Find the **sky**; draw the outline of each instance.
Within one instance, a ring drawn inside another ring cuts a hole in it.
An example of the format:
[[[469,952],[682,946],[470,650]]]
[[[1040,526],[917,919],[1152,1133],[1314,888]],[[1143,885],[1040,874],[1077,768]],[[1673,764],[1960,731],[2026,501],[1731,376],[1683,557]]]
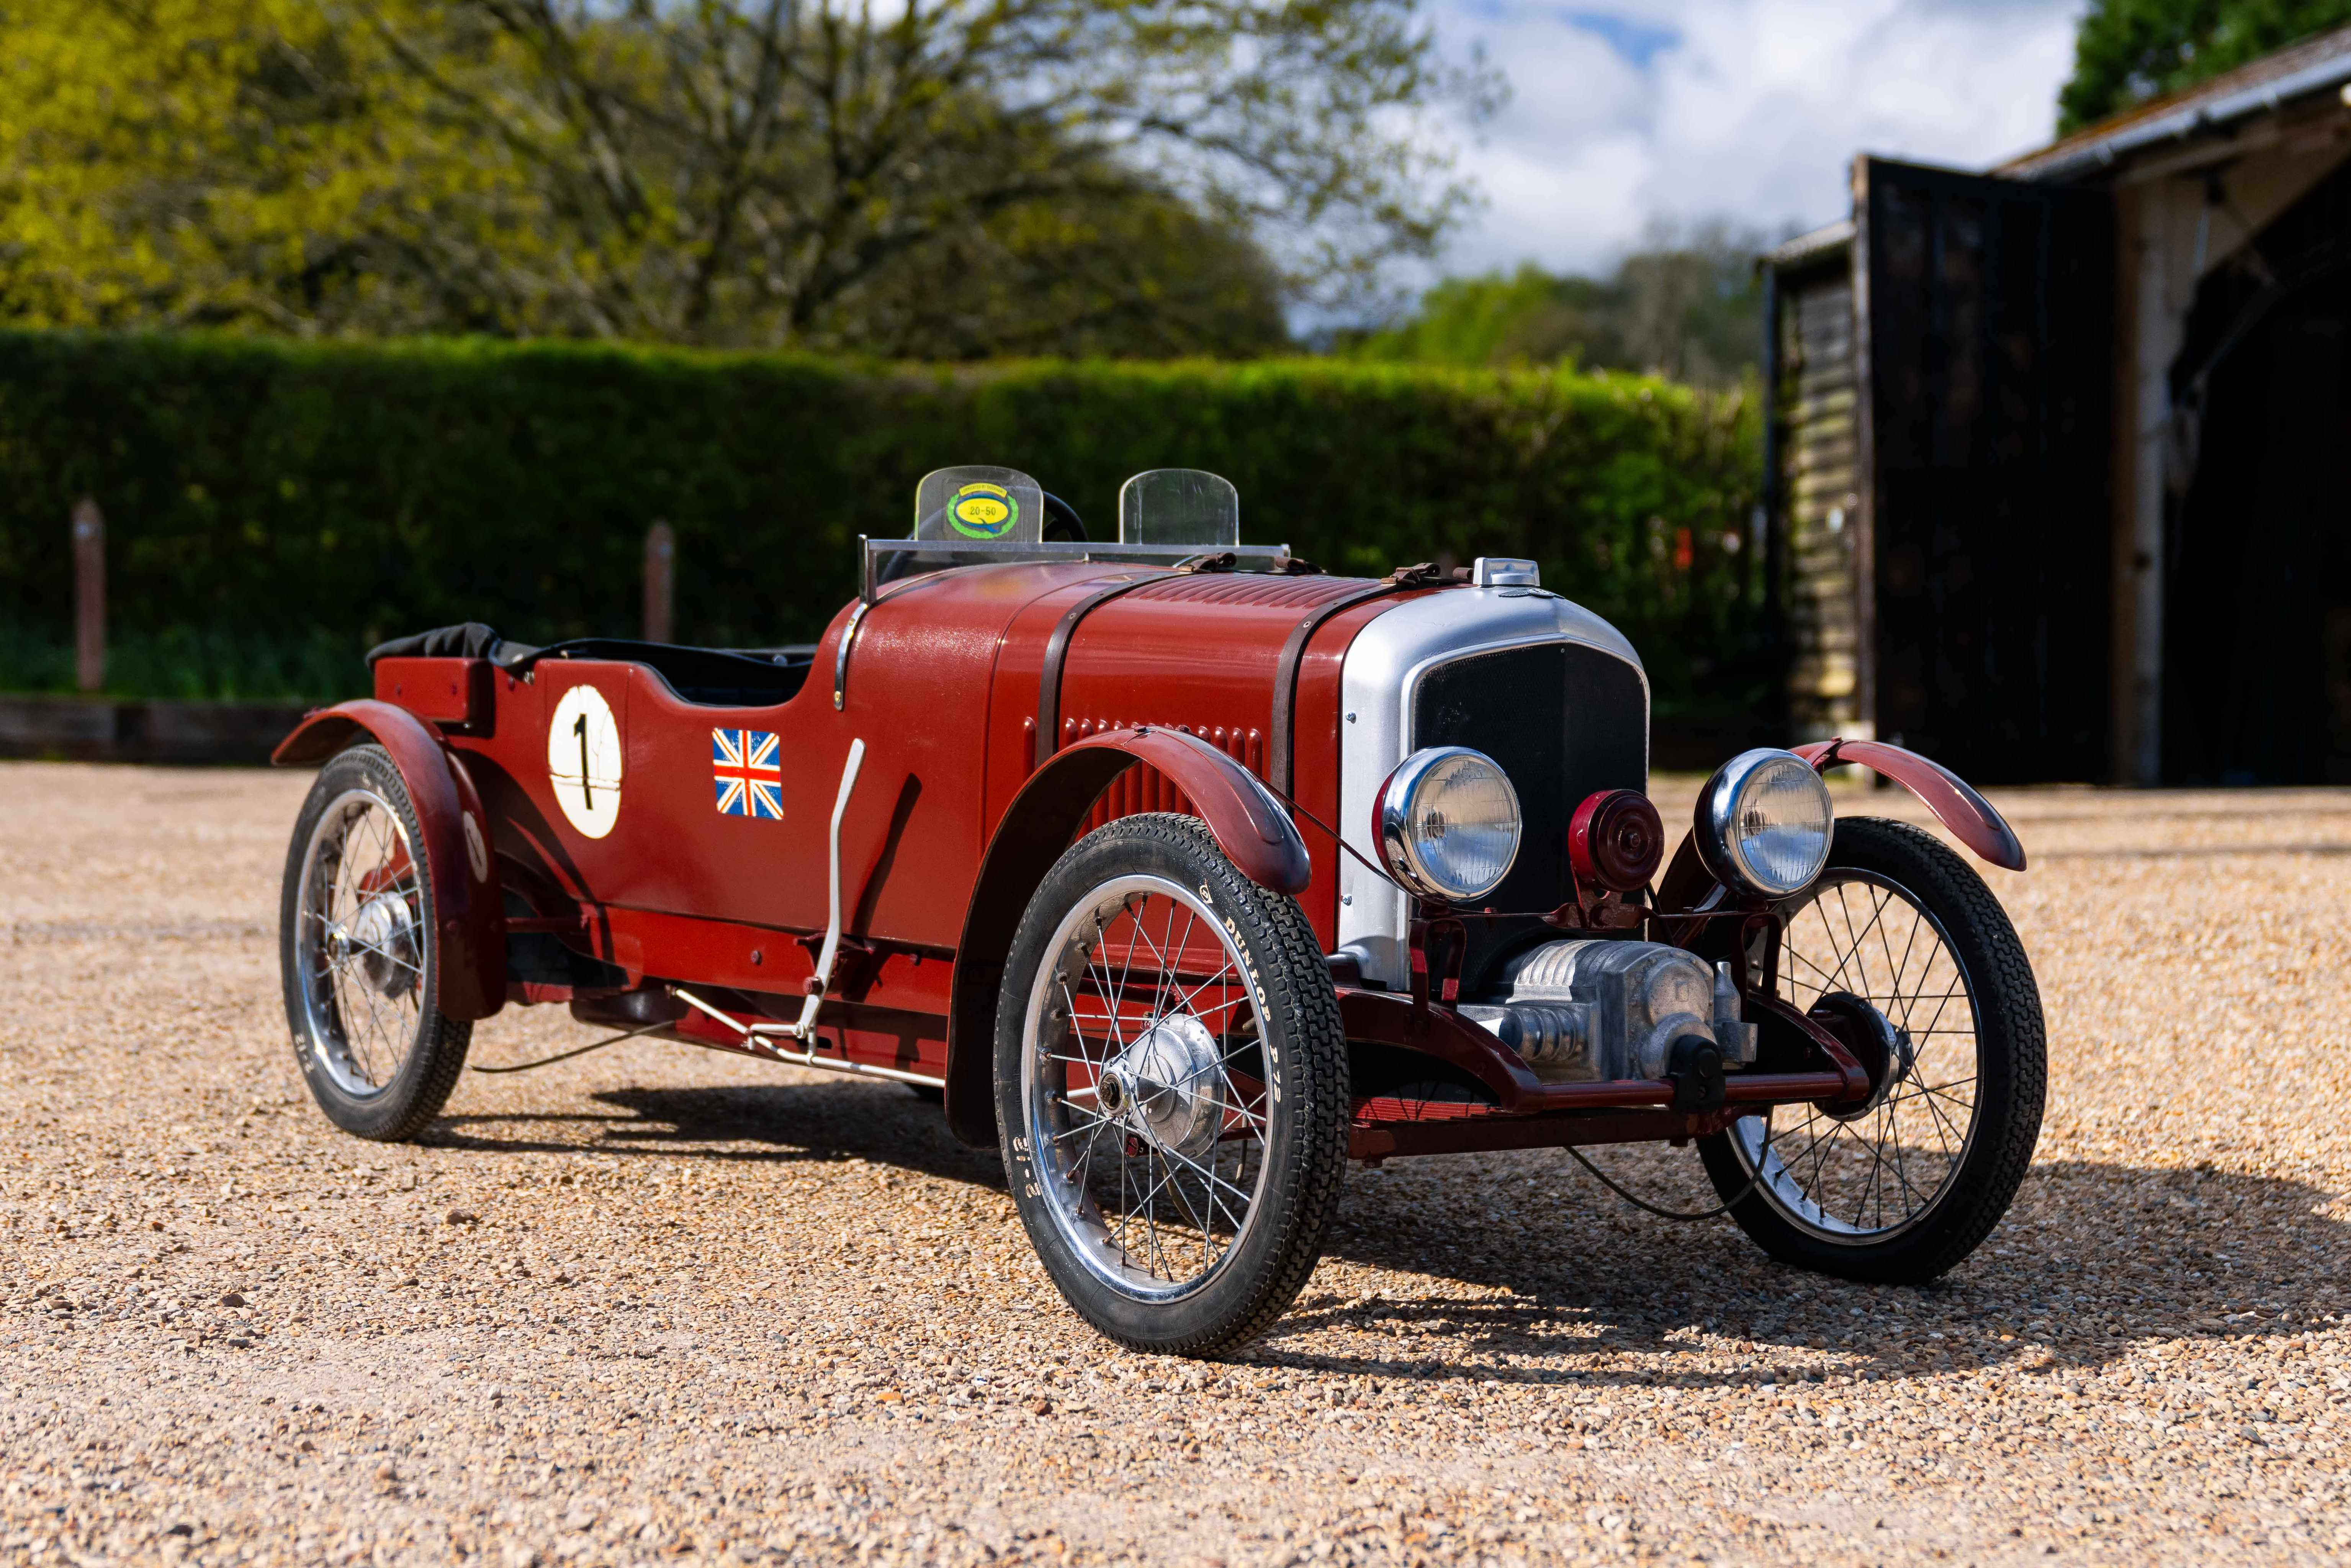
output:
[[[1978,169],[2050,140],[2057,89],[2071,69],[2073,27],[2084,0],[1431,0],[1431,16],[1446,50],[1463,57],[1476,41],[1510,84],[1511,100],[1479,131],[1460,136],[1458,166],[1480,186],[1488,205],[1455,238],[1440,270],[1468,274],[1531,259],[1553,271],[1603,271],[1657,218],[1686,222],[1722,215],[1775,235],[1792,224],[1805,229],[1846,214],[1845,165],[1856,151]]]

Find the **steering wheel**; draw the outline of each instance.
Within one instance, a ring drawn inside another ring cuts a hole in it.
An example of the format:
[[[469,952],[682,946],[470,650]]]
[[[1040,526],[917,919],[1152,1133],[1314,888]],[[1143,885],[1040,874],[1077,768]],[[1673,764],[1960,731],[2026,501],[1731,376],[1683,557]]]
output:
[[[1076,510],[1067,502],[1049,492],[1041,492],[1046,517],[1041,531],[1041,538],[1048,542],[1090,542],[1088,534]]]

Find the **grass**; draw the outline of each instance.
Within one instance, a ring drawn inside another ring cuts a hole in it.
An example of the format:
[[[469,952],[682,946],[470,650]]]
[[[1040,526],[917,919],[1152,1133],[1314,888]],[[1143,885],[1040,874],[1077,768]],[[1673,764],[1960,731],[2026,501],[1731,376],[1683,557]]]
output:
[[[176,625],[155,628],[125,628],[110,637],[104,688],[99,695],[123,698],[311,702],[331,701],[367,694],[368,679],[360,651],[337,637],[313,632],[288,637],[219,627]],[[76,661],[70,635],[45,629],[0,624],[0,692],[77,695]]]

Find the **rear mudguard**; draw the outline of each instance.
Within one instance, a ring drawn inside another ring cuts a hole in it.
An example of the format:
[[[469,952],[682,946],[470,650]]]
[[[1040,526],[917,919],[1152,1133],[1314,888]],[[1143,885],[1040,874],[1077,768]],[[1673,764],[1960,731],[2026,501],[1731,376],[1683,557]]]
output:
[[[1804,744],[1791,749],[1820,771],[1846,763],[1870,768],[1912,791],[1968,849],[1991,864],[2020,873],[2026,868],[2026,854],[2019,838],[1999,812],[1972,787],[1940,765],[1918,754],[1885,742],[1839,739]],[[1686,838],[1659,885],[1658,906],[1667,911],[1695,908],[1715,884],[1699,862],[1694,835]]]
[[[372,739],[388,752],[405,786],[418,819],[441,937],[435,1003],[444,1016],[475,1020],[496,1014],[505,1002],[506,945],[496,863],[489,850],[488,821],[472,781],[462,765],[427,725],[400,706],[362,698],[312,713],[271,755],[274,765],[320,763],[352,745]]]
[[[953,970],[946,1075],[946,1112],[951,1130],[967,1145],[993,1147],[997,1140],[993,1084],[994,1025],[999,988],[1014,931],[1038,885],[1071,843],[1096,801],[1119,773],[1145,763],[1167,778],[1193,804],[1220,850],[1249,880],[1276,892],[1296,895],[1308,886],[1311,865],[1298,829],[1241,763],[1188,732],[1159,726],[1101,731],[1058,751],[1027,781],[997,827],[975,884]]]

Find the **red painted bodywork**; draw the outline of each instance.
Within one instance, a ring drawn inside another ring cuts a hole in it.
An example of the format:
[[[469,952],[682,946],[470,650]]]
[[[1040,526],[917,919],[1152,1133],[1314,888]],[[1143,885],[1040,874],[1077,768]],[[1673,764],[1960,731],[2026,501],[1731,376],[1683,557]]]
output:
[[[941,1081],[955,1131],[974,1143],[993,1142],[992,1039],[997,992],[1012,931],[1040,878],[1074,838],[1117,815],[1166,810],[1198,815],[1244,875],[1297,898],[1327,953],[1338,941],[1338,849],[1320,824],[1338,821],[1342,667],[1349,644],[1380,614],[1433,587],[1403,587],[1330,613],[1297,653],[1291,774],[1298,821],[1256,783],[1279,775],[1273,692],[1284,646],[1305,619],[1370,586],[1357,579],[1174,572],[1062,561],[951,570],[891,585],[864,612],[834,617],[797,693],[765,707],[720,707],[686,701],[648,664],[548,655],[516,670],[479,658],[385,658],[375,665],[376,697],[314,714],[278,750],[279,762],[314,762],[369,737],[389,749],[417,805],[444,936],[440,1005],[455,1017],[486,1017],[505,1001],[569,1001],[584,1019],[640,1023],[623,1004],[643,987],[680,986],[743,1021],[797,1018],[828,920],[828,826],[852,740],[867,749],[841,826],[844,937],[820,1012],[815,1054]],[[1443,1008],[1346,984],[1340,996],[1350,1038],[1421,1050],[1464,1069],[1493,1091],[1497,1103],[1470,1110],[1368,1099],[1356,1107],[1358,1155],[1687,1135],[1720,1124],[1670,1110],[1666,1082],[1543,1085],[1491,1034]],[[622,756],[616,819],[601,838],[581,832],[559,806],[550,779],[550,719],[569,690],[591,685],[613,716]],[[720,814],[711,766],[713,729],[771,733],[779,738],[781,820]],[[1899,748],[1847,745],[1843,755],[1903,779],[1944,813],[2006,828],[1970,789]],[[507,934],[549,936],[590,960],[571,984],[505,979]],[[1855,1069],[1735,1078],[1731,1093],[1743,1103],[1851,1097]],[[693,1012],[665,1030],[699,1044],[747,1049],[724,1023]],[[488,876],[474,876],[462,825],[472,813],[494,853]],[[1048,645],[1074,608],[1115,586],[1067,630],[1050,702]],[[1053,746],[1038,746],[1040,711],[1052,713]]]
[[[437,723],[478,726],[488,724],[495,710],[494,666],[486,659],[417,658],[387,658],[378,661],[373,671],[375,699],[402,707],[421,718]]]
[[[1316,607],[1364,586],[1359,579],[1205,575],[1168,577],[1109,601],[1079,625],[1070,643],[1059,701],[1061,746],[1105,730],[1145,725],[1188,728],[1268,777],[1275,671],[1282,644],[1300,620]],[[1025,782],[1033,756],[1037,696],[1047,642],[1066,610],[1101,581],[1120,574],[1098,570],[1096,584],[1038,597],[1004,628],[1005,648],[995,674],[987,793],[998,811]],[[1345,649],[1364,625],[1405,599],[1399,595],[1341,612],[1318,631],[1301,663],[1294,800],[1323,822],[1335,822],[1338,799],[1338,686]],[[1305,832],[1313,877],[1300,901],[1326,950],[1337,942],[1336,845],[1310,829]],[[1129,802],[1140,810],[1172,809],[1152,774],[1124,780],[1125,800],[1110,801],[1097,821]]]

